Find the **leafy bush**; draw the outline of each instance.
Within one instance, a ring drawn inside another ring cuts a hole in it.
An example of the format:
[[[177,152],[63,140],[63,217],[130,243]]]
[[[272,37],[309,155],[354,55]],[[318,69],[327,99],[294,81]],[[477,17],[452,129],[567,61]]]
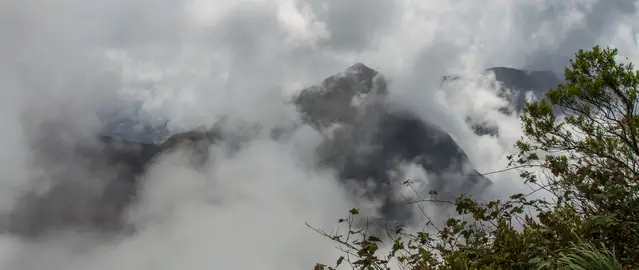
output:
[[[358,210],[353,208],[345,218],[338,221],[349,225],[347,234],[328,233],[315,229],[321,234],[335,241],[344,253],[333,267],[317,264],[315,269],[334,269],[340,265],[348,265],[354,269],[390,269],[390,264],[402,269],[620,269],[639,268],[639,201],[637,197],[639,173],[639,146],[637,137],[639,125],[637,94],[639,74],[631,63],[616,63],[617,49],[595,47],[591,51],[580,50],[565,72],[566,83],[550,90],[543,100],[528,104],[521,117],[525,136],[515,144],[519,152],[516,156],[509,156],[509,168],[518,170],[526,183],[553,196],[551,200],[533,200],[526,194],[514,194],[506,201],[477,202],[467,195],[460,196],[455,201],[445,202],[455,207],[459,217],[448,219],[442,228],[429,221],[421,232],[409,232],[402,226],[387,230],[382,244],[382,237],[369,234],[366,229],[354,228],[358,221]],[[524,209],[531,209],[537,214],[532,217],[524,213]],[[437,200],[432,197],[419,201],[426,204]],[[379,246],[391,246],[390,252],[382,252]]]

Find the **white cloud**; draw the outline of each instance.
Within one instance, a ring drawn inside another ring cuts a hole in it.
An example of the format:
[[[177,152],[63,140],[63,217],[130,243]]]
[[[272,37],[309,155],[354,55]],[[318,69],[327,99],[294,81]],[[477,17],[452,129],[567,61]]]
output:
[[[630,60],[638,61],[635,1],[569,1],[559,4],[549,0],[431,1],[318,1],[308,0],[150,1],[56,1],[0,1],[0,116],[4,126],[0,148],[0,195],[2,209],[10,208],[18,190],[29,189],[35,172],[29,160],[36,149],[32,141],[44,135],[38,124],[54,120],[69,123],[75,131],[63,133],[63,140],[81,140],[99,128],[93,113],[123,98],[140,100],[148,111],[174,120],[176,127],[188,128],[211,123],[225,114],[238,122],[276,126],[298,121],[293,107],[282,104],[296,88],[310,85],[359,61],[378,69],[392,79],[392,99],[449,132],[463,148],[478,171],[503,169],[514,140],[520,135],[518,120],[495,113],[499,102],[483,77],[458,88],[456,93],[443,95],[439,86],[443,74],[472,74],[494,65],[559,70],[578,48],[588,48],[596,43],[616,45]],[[331,173],[314,170],[314,148],[321,138],[306,126],[286,142],[273,142],[260,133],[233,156],[216,150],[214,166],[204,173],[186,169],[178,153],[160,160],[145,176],[143,195],[131,214],[132,223],[141,227],[139,234],[112,241],[76,232],[57,235],[41,243],[28,243],[8,236],[0,238],[1,253],[14,254],[0,262],[4,269],[176,269],[186,267],[193,269],[301,269],[336,254],[326,242],[303,225],[304,220],[327,228],[351,203]],[[464,121],[467,114],[481,115],[499,126],[501,137],[476,136]],[[507,192],[516,186],[516,172],[490,176]],[[83,172],[72,158],[59,166]]]

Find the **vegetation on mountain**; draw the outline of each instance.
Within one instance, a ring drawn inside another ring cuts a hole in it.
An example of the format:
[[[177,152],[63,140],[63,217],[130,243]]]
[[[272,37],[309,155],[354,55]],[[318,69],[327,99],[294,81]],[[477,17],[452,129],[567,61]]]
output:
[[[565,71],[566,82],[548,91],[544,99],[528,104],[521,116],[524,137],[516,143],[518,154],[508,157],[510,169],[519,171],[522,179],[538,191],[550,194],[545,200],[533,199],[530,194],[513,194],[506,200],[480,202],[467,195],[462,195],[453,201],[439,201],[434,191],[414,203],[426,204],[430,203],[451,204],[459,216],[449,218],[442,227],[429,220],[420,231],[414,232],[401,225],[385,228],[386,235],[377,235],[367,228],[375,225],[353,208],[339,223],[349,227],[344,233],[330,233],[315,229],[319,233],[331,239],[345,254],[329,265],[317,264],[314,269],[352,268],[357,269],[639,269],[639,202],[637,195],[639,180],[639,134],[638,97],[639,73],[629,61],[617,62],[617,49],[595,47],[590,50],[580,50]]]

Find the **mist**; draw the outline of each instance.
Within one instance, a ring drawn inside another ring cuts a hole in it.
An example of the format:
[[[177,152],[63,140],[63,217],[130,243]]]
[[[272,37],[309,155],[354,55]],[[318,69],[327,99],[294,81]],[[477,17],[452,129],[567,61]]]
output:
[[[597,44],[615,46],[632,61],[639,61],[637,2],[590,0],[564,2],[496,0],[476,1],[406,1],[224,0],[214,1],[116,0],[112,1],[46,0],[20,1],[0,0],[0,119],[4,126],[0,139],[0,216],[19,214],[17,221],[0,221],[3,231],[12,222],[25,231],[20,222],[48,214],[54,226],[58,216],[83,222],[87,217],[109,219],[111,208],[125,208],[125,223],[108,225],[118,227],[115,234],[79,229],[54,229],[32,239],[7,232],[0,235],[0,269],[16,270],[109,269],[309,269],[317,262],[331,262],[340,254],[330,242],[305,226],[305,222],[329,231],[352,206],[377,214],[379,202],[355,200],[353,188],[339,180],[334,170],[318,167],[316,152],[325,135],[301,122],[299,113],[289,101],[296,93],[360,61],[390,77],[390,102],[445,130],[463,149],[478,172],[504,169],[515,142],[522,135],[517,115],[507,116],[497,112],[501,102],[491,85],[493,78],[479,75],[486,67],[501,66],[560,72],[577,50]],[[222,143],[211,146],[211,161],[200,171],[189,166],[188,153],[179,149],[161,156],[141,175],[136,200],[102,209],[96,198],[117,175],[114,171],[79,154],[77,149],[98,148],[95,136],[103,126],[99,112],[124,108],[136,103],[146,115],[168,120],[172,130],[186,130],[225,121],[224,131],[245,138],[234,147]],[[526,189],[516,172],[489,175],[496,184],[487,195],[498,197]],[[469,115],[478,115],[499,125],[500,137],[477,136],[464,120]],[[442,75],[460,74],[469,78],[452,90],[440,88]],[[400,174],[419,182],[427,182],[424,172],[407,163]],[[284,126],[297,126],[285,139],[272,140],[269,130]],[[30,198],[41,203],[23,203]]]

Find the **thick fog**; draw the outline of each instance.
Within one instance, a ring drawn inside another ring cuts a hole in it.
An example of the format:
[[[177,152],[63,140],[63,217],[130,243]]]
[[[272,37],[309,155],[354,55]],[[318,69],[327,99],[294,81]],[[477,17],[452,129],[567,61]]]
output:
[[[329,231],[350,207],[362,207],[375,214],[376,203],[353,200],[352,190],[337,179],[333,170],[317,168],[315,149],[322,143],[322,133],[302,124],[287,140],[272,141],[267,128],[299,124],[299,115],[288,101],[300,90],[361,61],[392,79],[389,90],[392,102],[441,127],[457,141],[480,173],[503,169],[514,142],[522,135],[518,118],[497,113],[503,102],[489,86],[492,78],[478,75],[486,67],[503,66],[560,72],[577,50],[598,44],[615,46],[632,61],[639,62],[637,2],[592,0],[570,1],[532,0],[389,1],[377,0],[176,0],[40,0],[22,1],[0,0],[0,120],[3,125],[0,141],[0,216],[10,213],[74,216],[90,215],[94,197],[114,175],[113,171],[86,167],[88,158],[73,151],[77,145],[93,145],[102,125],[97,112],[125,107],[130,103],[140,104],[146,115],[169,120],[170,127],[179,131],[226,120],[233,132],[248,137],[239,150],[231,153],[222,145],[211,146],[212,160],[203,171],[191,168],[183,151],[161,156],[141,178],[138,198],[127,208],[125,229],[117,235],[78,230],[52,231],[39,238],[25,238],[10,233],[0,234],[0,270],[146,269],[311,269],[316,262],[330,262],[339,254],[334,245],[305,226],[305,222]],[[495,186],[490,192],[496,196],[524,189],[515,172],[489,175]],[[499,125],[500,137],[476,136],[465,122],[467,115],[478,115]],[[47,196],[55,187],[66,187],[61,197],[39,206],[23,207],[24,194]],[[452,90],[440,89],[441,77],[450,74],[464,75],[469,79]],[[425,173],[407,163],[405,173],[407,178],[423,179]],[[257,125],[265,128],[253,133],[243,127]]]

